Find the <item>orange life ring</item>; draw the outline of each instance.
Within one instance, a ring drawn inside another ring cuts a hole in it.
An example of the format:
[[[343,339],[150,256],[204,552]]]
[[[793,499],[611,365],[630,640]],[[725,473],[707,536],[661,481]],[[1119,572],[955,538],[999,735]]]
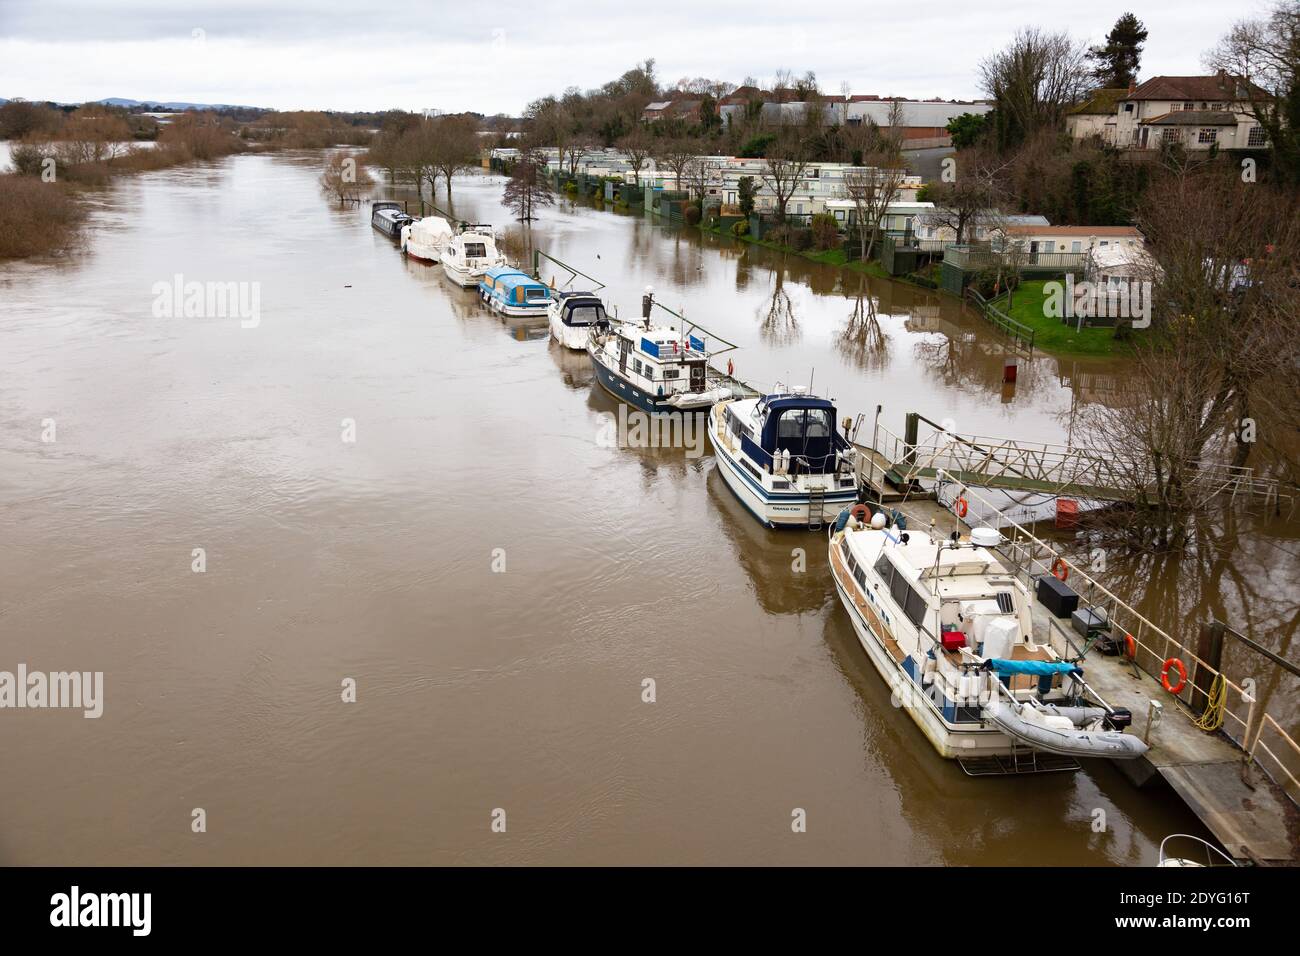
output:
[[[1135,660],[1137,653],[1137,645],[1135,640],[1131,634],[1125,634],[1125,646],[1127,657],[1131,660]]]
[[[870,509],[864,504],[859,503],[853,506],[850,510],[850,516],[860,521],[865,522],[870,518]]]
[[[1051,574],[1063,583],[1067,580],[1069,573],[1069,569],[1061,558],[1057,557],[1054,561],[1051,567]]]
[[[1161,683],[1165,690],[1172,694],[1178,694],[1185,686],[1187,678],[1186,668],[1179,658],[1171,657],[1165,661],[1161,673]],[[1171,686],[1169,679],[1170,668],[1177,670],[1179,679],[1176,686]]]
[[[968,514],[968,501],[963,497],[958,497],[955,502],[955,510],[958,517],[963,518]]]

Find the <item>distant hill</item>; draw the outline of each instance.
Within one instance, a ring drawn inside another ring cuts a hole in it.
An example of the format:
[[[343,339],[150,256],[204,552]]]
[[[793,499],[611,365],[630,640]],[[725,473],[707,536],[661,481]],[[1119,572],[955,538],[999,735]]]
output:
[[[263,108],[232,104],[214,104],[177,101],[154,101],[150,100],[142,101],[133,99],[116,97],[109,97],[92,102],[100,104],[128,108],[148,107],[152,109],[168,111],[176,111],[190,109],[202,110],[207,109],[261,109]]]

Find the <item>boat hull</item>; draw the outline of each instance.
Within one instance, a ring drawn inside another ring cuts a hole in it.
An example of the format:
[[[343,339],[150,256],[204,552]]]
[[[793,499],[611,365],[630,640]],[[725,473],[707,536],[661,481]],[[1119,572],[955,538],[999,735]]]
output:
[[[806,529],[811,524],[824,524],[833,521],[843,508],[852,506],[857,500],[856,489],[826,491],[819,522],[817,514],[809,515],[812,510],[811,497],[808,493],[772,493],[763,488],[758,481],[743,471],[743,466],[735,459],[727,448],[714,440],[711,426],[709,431],[719,471],[728,487],[747,509],[762,522],[772,527],[797,527]]]
[[[684,414],[681,410],[675,408],[646,393],[639,387],[622,378],[592,354],[591,359],[597,380],[604,389],[613,396],[639,409],[651,414]]]
[[[590,326],[573,326],[565,325],[561,319],[556,315],[554,310],[550,310],[549,319],[549,325],[551,336],[564,347],[576,351],[586,351],[590,337]]]
[[[441,262],[441,249],[412,241],[408,241],[403,250],[408,257],[429,263],[435,264]]]

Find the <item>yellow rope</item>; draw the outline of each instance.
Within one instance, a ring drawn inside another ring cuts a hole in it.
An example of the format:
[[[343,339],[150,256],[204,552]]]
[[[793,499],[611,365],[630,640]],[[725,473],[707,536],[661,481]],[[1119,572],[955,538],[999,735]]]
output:
[[[1200,729],[1206,732],[1212,732],[1218,730],[1223,724],[1226,701],[1226,682],[1224,677],[1222,673],[1216,675],[1209,692],[1205,710],[1200,718],[1194,721],[1195,725]]]

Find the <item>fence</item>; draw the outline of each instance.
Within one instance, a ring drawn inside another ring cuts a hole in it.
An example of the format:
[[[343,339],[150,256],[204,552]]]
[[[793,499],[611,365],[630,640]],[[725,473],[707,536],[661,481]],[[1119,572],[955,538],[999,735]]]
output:
[[[970,288],[965,291],[968,298],[975,303],[977,309],[984,318],[1011,338],[1015,346],[1032,354],[1035,338],[1035,330],[1007,315],[987,300],[976,289]]]

